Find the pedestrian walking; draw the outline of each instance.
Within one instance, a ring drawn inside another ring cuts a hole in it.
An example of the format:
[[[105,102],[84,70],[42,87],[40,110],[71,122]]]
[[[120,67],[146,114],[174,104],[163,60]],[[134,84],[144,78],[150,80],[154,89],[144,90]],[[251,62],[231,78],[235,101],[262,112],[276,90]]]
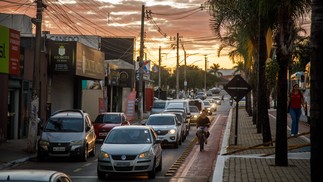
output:
[[[292,121],[291,130],[291,136],[294,136],[298,134],[298,125],[300,117],[302,113],[302,106],[304,106],[304,99],[303,95],[299,89],[299,85],[294,83],[292,92],[289,95],[289,109],[288,107],[289,111]]]

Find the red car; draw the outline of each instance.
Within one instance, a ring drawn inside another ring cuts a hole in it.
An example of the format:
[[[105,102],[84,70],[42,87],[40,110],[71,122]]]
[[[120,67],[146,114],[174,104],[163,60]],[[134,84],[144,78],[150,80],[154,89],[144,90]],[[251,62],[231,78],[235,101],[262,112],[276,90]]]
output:
[[[97,140],[101,140],[103,141],[106,137],[107,135],[113,127],[118,126],[126,125],[130,125],[129,121],[127,119],[125,114],[121,112],[103,112],[105,113],[100,113],[96,118],[93,124],[94,126],[96,137]]]

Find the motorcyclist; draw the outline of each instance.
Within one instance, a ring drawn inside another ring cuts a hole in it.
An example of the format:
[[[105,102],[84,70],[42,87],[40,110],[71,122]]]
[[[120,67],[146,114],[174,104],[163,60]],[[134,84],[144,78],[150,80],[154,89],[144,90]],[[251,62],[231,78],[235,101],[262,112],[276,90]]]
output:
[[[199,130],[203,130],[206,134],[205,144],[207,144],[207,138],[208,138],[210,134],[209,135],[208,127],[209,127],[211,123],[208,117],[207,116],[207,110],[205,109],[203,109],[200,115],[197,120],[196,125],[197,129]]]

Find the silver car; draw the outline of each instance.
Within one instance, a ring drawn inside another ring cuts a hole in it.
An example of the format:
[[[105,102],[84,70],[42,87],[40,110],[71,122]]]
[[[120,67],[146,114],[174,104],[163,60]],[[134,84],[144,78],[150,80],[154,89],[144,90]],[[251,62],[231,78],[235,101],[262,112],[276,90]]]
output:
[[[56,112],[52,114],[44,126],[39,139],[38,144],[37,158],[41,161],[48,157],[78,157],[82,161],[87,161],[88,156],[95,156],[96,151],[95,145],[96,137],[93,125],[88,114],[81,110],[75,109],[73,110],[61,110]]]
[[[177,147],[182,144],[181,135],[181,128],[182,130],[181,124],[174,113],[162,113],[158,114],[153,114],[148,117],[146,124],[147,126],[151,126],[154,129],[158,136],[158,139],[162,141],[162,144],[170,144],[174,145],[175,148],[179,148]]]
[[[0,173],[0,181],[10,181],[29,182],[36,182],[34,181],[41,182],[71,182],[71,180],[69,176],[62,172],[55,171],[51,170],[44,170],[24,169],[13,169],[11,170],[1,170]]]
[[[147,126],[133,125],[131,126],[118,126],[113,128],[109,133],[102,145],[98,156],[97,173],[98,178],[101,179],[107,177],[106,174],[119,173],[148,173],[148,177],[151,179],[155,179],[156,171],[162,170],[162,150],[161,146],[156,134],[152,128]]]

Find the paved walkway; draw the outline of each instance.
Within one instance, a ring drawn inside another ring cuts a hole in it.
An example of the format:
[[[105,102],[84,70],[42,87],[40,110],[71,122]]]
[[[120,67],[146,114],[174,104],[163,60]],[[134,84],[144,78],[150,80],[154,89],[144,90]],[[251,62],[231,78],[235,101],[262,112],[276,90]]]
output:
[[[262,147],[245,150],[241,149],[257,145],[262,143],[262,133],[258,134],[256,127],[252,122],[252,117],[249,117],[244,109],[239,109],[238,122],[238,136],[237,145],[235,145],[235,111],[227,126],[226,132],[224,136],[221,153],[218,157],[215,170],[212,181],[217,182],[252,182],[250,181],[259,182],[270,182],[274,181],[281,182],[305,182],[310,181],[310,147],[300,147],[300,146],[306,145],[310,143],[308,135],[290,138],[288,140],[288,147],[299,147],[296,149],[288,151],[288,166],[286,167],[275,166],[275,145],[267,147]],[[276,124],[275,111],[269,111],[270,115],[270,123],[272,140],[275,140]],[[304,122],[300,122],[299,131],[301,133],[309,132],[309,126]],[[288,125],[290,128],[290,118],[288,118]],[[234,152],[234,151],[242,150],[239,152]],[[291,133],[288,130],[288,135]]]

